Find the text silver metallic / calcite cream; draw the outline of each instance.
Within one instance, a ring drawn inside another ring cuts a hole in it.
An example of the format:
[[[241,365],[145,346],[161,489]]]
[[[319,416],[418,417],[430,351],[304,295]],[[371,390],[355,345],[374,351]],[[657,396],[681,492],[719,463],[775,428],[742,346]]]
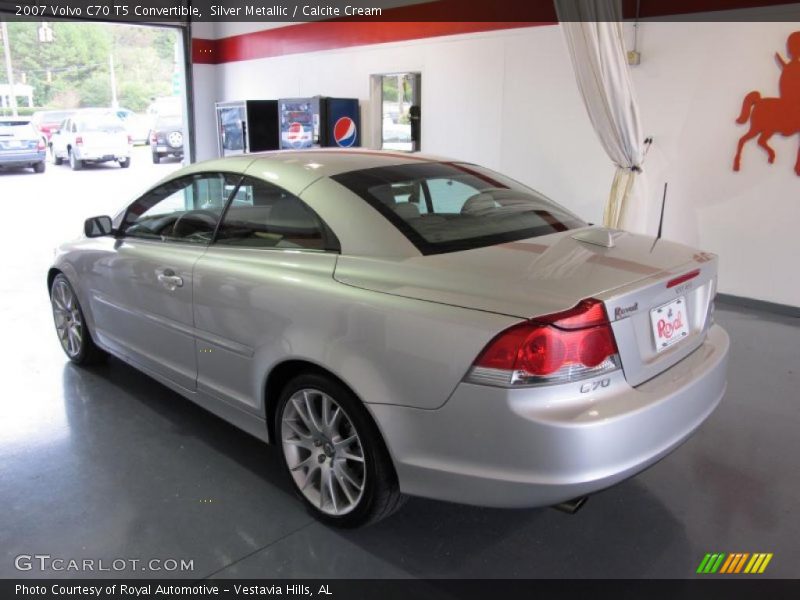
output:
[[[192,165],[170,175],[113,217],[88,218],[82,238],[59,248],[47,280],[58,338],[70,359],[82,365],[114,355],[247,432],[274,445],[299,496],[320,520],[340,526],[360,526],[392,514],[406,494],[494,507],[545,507],[585,496],[634,475],[675,449],[711,414],[725,391],[729,336],[712,320],[718,257],[673,242],[592,226],[538,192],[486,168],[448,159],[366,151],[316,150],[247,155]]]

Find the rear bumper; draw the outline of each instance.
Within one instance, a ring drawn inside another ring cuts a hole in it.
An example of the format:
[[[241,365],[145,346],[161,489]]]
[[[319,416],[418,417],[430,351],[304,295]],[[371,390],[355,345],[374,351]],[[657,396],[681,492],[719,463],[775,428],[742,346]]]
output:
[[[82,149],[76,153],[76,158],[77,158],[83,161],[90,161],[101,162],[125,159],[130,157],[130,148],[114,150],[100,150]]]
[[[154,153],[165,156],[170,156],[183,157],[184,152],[182,147],[178,148],[174,148],[166,144],[160,144],[156,145],[151,145],[151,148]]]
[[[703,344],[689,356],[658,376],[632,389],[625,381],[621,371],[614,373],[607,387],[581,394],[579,384],[512,390],[462,383],[441,409],[425,410],[388,405],[368,405],[385,437],[399,477],[401,490],[408,494],[477,505],[501,507],[529,507],[550,505],[606,488],[647,468],[681,444],[713,411],[725,392],[729,337],[721,327],[712,326]]]
[[[36,163],[45,161],[46,155],[44,151],[24,151],[26,152],[12,153],[7,153],[5,152],[0,154],[0,167],[19,167],[30,166]]]

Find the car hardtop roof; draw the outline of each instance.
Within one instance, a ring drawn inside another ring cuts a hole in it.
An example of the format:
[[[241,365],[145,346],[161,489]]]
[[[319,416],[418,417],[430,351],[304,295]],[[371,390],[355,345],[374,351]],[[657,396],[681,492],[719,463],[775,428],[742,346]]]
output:
[[[378,150],[359,148],[355,149],[335,148],[320,148],[316,149],[292,150],[281,150],[250,154],[253,161],[251,168],[256,167],[258,163],[262,163],[266,166],[271,163],[280,163],[286,166],[295,166],[299,169],[312,170],[320,176],[333,176],[348,172],[372,168],[425,163],[452,162],[452,159],[425,154]]]
[[[324,177],[333,177],[340,174],[374,168],[405,165],[461,162],[446,158],[420,154],[362,149],[348,149],[327,148],[323,149],[285,150],[239,155],[193,163],[165,177],[159,183],[180,177],[206,172],[221,172],[242,173],[275,183],[292,193],[299,194],[310,184]]]

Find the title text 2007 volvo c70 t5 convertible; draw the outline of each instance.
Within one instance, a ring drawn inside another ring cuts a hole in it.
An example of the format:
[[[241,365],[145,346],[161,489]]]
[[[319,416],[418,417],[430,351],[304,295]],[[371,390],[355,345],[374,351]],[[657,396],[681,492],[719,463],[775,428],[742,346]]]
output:
[[[87,219],[84,237],[60,248],[48,279],[57,332],[66,354],[78,364],[113,354],[251,434],[276,445],[299,495],[323,521],[349,527],[377,520],[396,510],[404,494],[496,507],[542,507],[581,497],[632,476],[672,451],[707,418],[724,394],[729,341],[725,331],[712,322],[718,258],[676,243],[592,226],[538,193],[502,175],[479,166],[421,156],[359,151],[305,151],[243,156],[193,165],[171,175],[115,216]]]

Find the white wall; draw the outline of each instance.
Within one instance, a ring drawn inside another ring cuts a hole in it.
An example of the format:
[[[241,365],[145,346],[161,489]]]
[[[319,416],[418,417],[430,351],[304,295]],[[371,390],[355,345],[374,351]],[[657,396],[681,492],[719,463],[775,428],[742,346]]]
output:
[[[720,254],[720,291],[800,307],[800,234],[800,177],[793,170],[800,144],[800,136],[774,137],[771,144],[778,154],[775,164],[768,165],[765,152],[752,139],[744,149],[741,172],[731,170],[737,142],[749,126],[736,124],[745,94],[757,89],[765,96],[777,96],[780,71],[773,57],[776,50],[786,55],[786,37],[800,28],[798,22],[769,23],[645,23],[639,31],[642,64],[632,71],[646,130],[656,140],[646,166],[650,180],[662,186],[665,179],[670,183],[664,228],[664,235]]]
[[[422,73],[423,151],[481,163],[530,184],[593,222],[599,222],[613,171],[596,138],[579,97],[559,27],[547,26],[362,47],[194,68],[198,120],[196,133],[199,159],[216,155],[212,101],[322,94],[361,98],[364,135],[369,140],[369,74],[414,70]],[[800,179],[793,171],[799,137],[773,140],[779,159],[770,167],[754,141],[745,151],[742,173],[731,172],[736,141],[746,128],[735,124],[745,93],[756,88],[766,95],[776,93],[779,71],[772,58],[775,51],[785,52],[786,35],[799,27],[790,23],[645,23],[638,28],[642,63],[632,71],[643,114],[644,130],[656,139],[645,166],[652,189],[650,228],[655,231],[663,181],[670,181],[664,235],[721,255],[720,291],[800,307],[800,282],[794,262],[800,255],[800,242],[794,233],[800,220]],[[252,24],[241,24],[242,31],[252,31]],[[227,23],[227,36],[237,32]]]

